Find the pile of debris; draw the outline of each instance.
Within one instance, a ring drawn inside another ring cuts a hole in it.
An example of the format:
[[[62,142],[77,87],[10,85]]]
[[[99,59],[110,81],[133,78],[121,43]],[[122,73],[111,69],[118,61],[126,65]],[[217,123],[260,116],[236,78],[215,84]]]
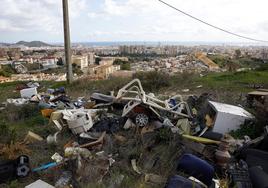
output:
[[[25,187],[30,188],[43,186],[48,187],[79,187],[93,183],[99,183],[106,182],[107,187],[126,187],[127,176],[134,176],[137,180],[132,187],[137,187],[139,183],[144,183],[153,187],[164,186],[168,188],[181,187],[229,187],[233,186],[242,187],[268,187],[267,176],[268,178],[267,128],[262,136],[252,140],[247,136],[241,140],[235,139],[228,134],[244,125],[253,125],[255,117],[241,107],[221,103],[213,101],[209,94],[203,94],[199,97],[190,95],[186,101],[180,94],[164,100],[159,99],[152,93],[146,94],[139,79],[134,79],[118,91],[117,95],[107,95],[100,93],[93,93],[88,101],[83,98],[73,101],[67,96],[64,88],[48,89],[46,93],[37,94],[38,83],[29,83],[26,88],[20,88],[21,98],[13,100],[8,98],[7,102],[19,105],[31,102],[36,103],[41,109],[42,115],[49,119],[49,126],[55,127],[55,132],[44,139],[33,132],[29,132],[23,143],[36,142],[45,142],[49,145],[54,145],[59,150],[51,156],[51,162],[32,168],[30,164],[30,158],[24,154],[16,159],[5,162],[0,165],[1,183],[16,178],[22,178],[31,175],[40,179]],[[54,172],[52,186],[41,180],[43,176],[50,175]],[[61,143],[69,132],[68,142]]]

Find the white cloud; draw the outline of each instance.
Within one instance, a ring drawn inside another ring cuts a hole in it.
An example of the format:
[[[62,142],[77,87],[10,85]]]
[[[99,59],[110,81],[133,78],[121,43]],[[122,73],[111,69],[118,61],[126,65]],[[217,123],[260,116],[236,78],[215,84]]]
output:
[[[58,34],[62,32],[62,5],[60,0],[1,0],[0,14],[1,22],[0,26],[0,30],[6,30],[14,31],[18,30],[35,32],[33,31],[44,31],[55,34]],[[78,17],[85,7],[86,0],[70,0],[69,7],[70,11],[70,17],[74,18]]]
[[[71,21],[71,30],[73,41],[102,40],[167,40],[188,41],[186,40],[221,41],[225,40],[234,41],[239,41],[239,39],[204,25],[164,5],[157,0],[69,0],[69,10]],[[186,12],[215,25],[242,35],[268,40],[268,17],[265,15],[268,4],[268,0],[256,0],[252,1],[248,0],[201,0],[165,0],[165,1]],[[0,13],[0,32],[8,35],[8,32],[17,33],[23,35],[31,35],[31,33],[39,33],[39,37],[48,35],[62,39],[62,9],[61,0],[1,0]]]
[[[27,31],[45,30],[46,31],[53,32],[57,30],[57,26],[60,19],[58,16],[61,12],[56,10],[51,6],[44,6],[52,3],[51,0],[40,1],[26,0],[15,1],[17,0],[2,0],[5,2],[1,2],[0,12],[0,16],[9,26],[9,30],[14,30],[11,28],[16,28],[20,30]]]
[[[70,10],[69,11],[70,17],[73,18],[77,18],[80,14],[86,10],[87,0],[70,0],[69,7]]]
[[[1,19],[0,20],[0,30],[5,31],[22,31],[22,29],[15,26],[12,26],[7,20]]]
[[[165,39],[182,40],[189,40],[193,39],[200,40],[239,40],[238,38],[234,37],[198,22],[170,8],[156,0],[105,0],[101,15],[97,13],[96,14],[92,13],[89,15],[92,19],[109,17],[112,20],[123,23],[118,25],[114,25],[113,30],[125,31],[129,35],[131,32],[140,33],[139,38],[143,40],[148,38],[148,35],[154,35],[149,37],[158,40]],[[268,36],[267,32],[262,32],[267,28],[260,23],[268,22],[268,17],[263,15],[266,11],[268,4],[267,0],[258,0],[252,1],[238,0],[234,1],[230,0],[204,0],[200,1],[196,0],[165,0],[170,4],[212,24],[237,33],[243,35],[248,35],[249,37],[262,38],[265,40]],[[126,19],[130,20],[128,24],[123,24]],[[112,33],[109,33],[110,37],[112,37]],[[135,26],[135,30],[133,30],[134,24]],[[143,28],[143,32],[139,31]]]

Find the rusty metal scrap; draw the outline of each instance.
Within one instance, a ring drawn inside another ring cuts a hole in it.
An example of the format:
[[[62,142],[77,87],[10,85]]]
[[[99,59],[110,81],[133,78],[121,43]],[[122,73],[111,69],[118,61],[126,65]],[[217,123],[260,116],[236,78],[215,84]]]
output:
[[[98,145],[103,144],[104,138],[106,134],[106,132],[103,132],[99,138],[98,139],[98,140],[88,143],[81,145],[78,147],[85,148],[92,147]]]

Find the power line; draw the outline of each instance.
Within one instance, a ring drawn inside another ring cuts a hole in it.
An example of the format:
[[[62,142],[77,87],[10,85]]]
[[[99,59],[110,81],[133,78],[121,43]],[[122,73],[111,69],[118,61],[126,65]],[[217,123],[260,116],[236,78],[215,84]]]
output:
[[[165,1],[159,0],[158,1],[175,10],[185,15],[202,23],[219,30],[221,31],[235,36],[238,37],[253,41],[258,42],[263,42],[268,43],[268,41],[264,40],[261,40],[245,36],[238,34],[235,33],[221,28],[217,26],[211,24],[194,16],[191,15],[175,7],[170,4],[166,3]]]

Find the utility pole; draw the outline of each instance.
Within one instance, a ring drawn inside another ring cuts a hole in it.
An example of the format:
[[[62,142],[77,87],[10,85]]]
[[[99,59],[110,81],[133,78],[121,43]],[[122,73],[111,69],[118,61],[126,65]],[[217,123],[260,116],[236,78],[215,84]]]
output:
[[[64,33],[64,37],[65,55],[65,60],[67,67],[67,82],[68,84],[72,83],[73,79],[72,65],[71,61],[71,47],[70,36],[69,21],[68,4],[68,0],[62,0],[63,10],[63,19]]]

